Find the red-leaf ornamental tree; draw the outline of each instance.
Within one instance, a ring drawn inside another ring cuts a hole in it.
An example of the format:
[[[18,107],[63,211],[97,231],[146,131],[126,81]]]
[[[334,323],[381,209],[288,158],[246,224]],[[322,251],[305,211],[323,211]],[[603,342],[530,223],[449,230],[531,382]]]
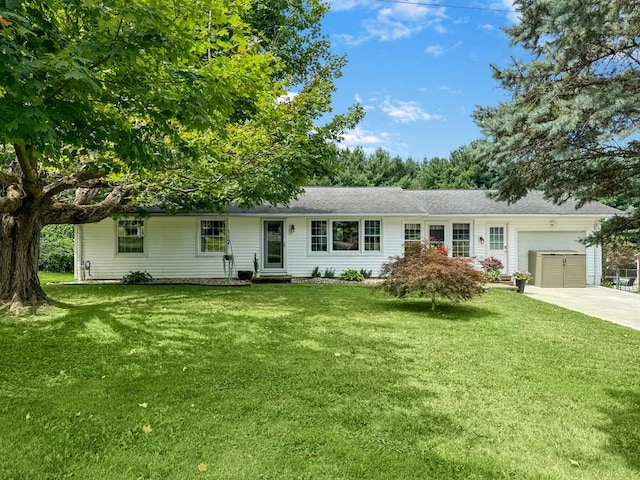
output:
[[[357,121],[361,112],[357,109],[319,125],[319,121],[330,109],[330,95],[345,60],[332,55],[319,23],[327,7],[319,0],[227,0],[157,0],[153,2],[57,0],[48,1],[0,2],[0,43],[2,50],[0,69],[0,304],[10,308],[37,305],[46,298],[36,278],[40,231],[44,225],[95,222],[122,211],[153,205],[174,211],[202,208],[217,210],[230,203],[249,205],[266,201],[284,204],[297,193],[308,176],[323,173],[334,148],[332,142]]]
[[[435,310],[437,295],[441,296],[455,302],[465,301],[484,292],[483,285],[485,281],[484,274],[474,269],[466,258],[458,257],[448,257],[446,250],[436,247],[426,241],[411,245],[404,256],[395,257],[383,265],[382,274],[386,277],[383,284],[383,289],[390,294],[401,298],[411,295],[431,298],[431,309]]]

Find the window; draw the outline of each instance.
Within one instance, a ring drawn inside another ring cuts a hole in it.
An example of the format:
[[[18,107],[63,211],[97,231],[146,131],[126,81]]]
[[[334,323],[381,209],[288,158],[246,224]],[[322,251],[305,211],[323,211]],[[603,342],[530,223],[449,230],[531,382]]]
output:
[[[328,229],[326,220],[312,220],[311,223],[311,251],[316,252],[328,252]]]
[[[504,227],[490,227],[489,232],[489,250],[504,250]]]
[[[226,252],[226,222],[223,220],[200,220],[199,246],[200,253]]]
[[[454,223],[452,226],[452,256],[456,256],[469,257],[470,253],[470,223]]]
[[[119,219],[117,225],[117,253],[144,253],[144,220]]]
[[[364,225],[364,247],[365,251],[381,251],[381,224],[380,220],[365,220]]]
[[[420,241],[421,239],[421,223],[408,223],[404,225],[404,237],[405,243],[409,242]]]
[[[348,251],[359,250],[359,221],[334,221],[332,224],[332,251]]]
[[[438,246],[445,246],[445,225],[429,225],[429,237],[431,244]]]

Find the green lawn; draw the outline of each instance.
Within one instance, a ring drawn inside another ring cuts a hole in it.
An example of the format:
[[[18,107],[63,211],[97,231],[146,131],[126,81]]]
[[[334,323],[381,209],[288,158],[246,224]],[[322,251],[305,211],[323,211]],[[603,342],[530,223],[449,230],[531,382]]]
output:
[[[370,288],[335,285],[256,285],[246,288],[159,286],[46,286],[46,290],[59,304],[31,318],[0,317],[0,479],[432,479],[640,479],[640,332],[547,305],[511,292],[497,290],[459,307],[444,306],[432,314],[427,301],[395,301]]]

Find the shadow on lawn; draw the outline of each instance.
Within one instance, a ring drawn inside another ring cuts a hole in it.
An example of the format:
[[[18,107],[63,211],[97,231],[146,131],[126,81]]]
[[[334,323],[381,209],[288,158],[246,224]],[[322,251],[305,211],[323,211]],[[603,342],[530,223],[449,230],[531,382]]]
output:
[[[435,310],[431,310],[431,301],[427,299],[416,298],[404,299],[388,299],[378,300],[377,304],[380,310],[390,312],[397,311],[420,314],[420,315],[436,319],[443,319],[457,321],[471,321],[491,317],[495,314],[490,310],[486,308],[459,303],[444,302],[441,300],[437,302]]]
[[[146,401],[163,412],[157,432],[175,427],[176,438],[163,438],[162,451],[180,450],[173,445],[191,441],[186,432],[194,430],[198,443],[207,441],[211,451],[236,451],[249,458],[257,452],[256,478],[261,468],[275,479],[282,473],[282,464],[299,462],[301,454],[307,461],[298,464],[300,477],[311,477],[326,469],[339,469],[348,478],[527,478],[490,458],[483,461],[457,453],[442,455],[442,446],[469,435],[455,417],[438,411],[437,393],[421,382],[413,366],[403,360],[400,343],[387,336],[363,334],[362,327],[348,320],[324,320],[330,327],[314,318],[319,305],[330,305],[331,312],[348,313],[359,296],[337,299],[320,291],[311,298],[297,296],[298,305],[278,289],[258,289],[249,296],[242,292],[193,287],[155,287],[152,295],[144,288],[110,287],[99,290],[69,289],[57,296],[58,313],[47,320],[35,321],[23,338],[14,334],[7,354],[12,356],[8,364],[23,369],[23,378],[54,382],[59,388],[44,390],[43,396],[55,398],[54,406],[84,400],[83,412],[105,404],[107,420],[113,420],[103,437],[94,437],[81,428],[68,437],[65,429],[49,443],[59,448],[74,439],[69,451],[77,455],[88,450],[81,438],[97,438],[97,450],[107,458],[126,424],[118,418],[148,418],[139,402]],[[408,311],[436,319],[471,321],[492,315],[489,309],[466,305],[442,304],[432,313],[427,300],[411,300],[370,299],[365,308],[387,312]],[[638,414],[630,410],[632,417],[613,420],[616,432],[628,420],[638,424]],[[53,378],[52,372],[64,372],[70,379]],[[637,441],[637,435],[628,431],[626,441]],[[134,454],[146,458],[141,447]],[[18,362],[25,356],[29,364]]]
[[[623,456],[630,468],[640,472],[640,392],[633,391],[609,390],[609,394],[616,402],[617,405],[601,409],[609,418],[609,423],[599,428],[604,432],[609,435],[609,440],[607,449],[617,455]]]

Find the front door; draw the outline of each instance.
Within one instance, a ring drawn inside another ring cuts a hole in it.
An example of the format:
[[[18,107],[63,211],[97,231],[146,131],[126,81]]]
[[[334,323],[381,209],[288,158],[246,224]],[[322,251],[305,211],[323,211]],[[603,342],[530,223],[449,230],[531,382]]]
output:
[[[501,226],[489,226],[489,241],[488,256],[496,258],[500,260],[503,266],[500,273],[506,274],[507,270],[507,248],[505,234],[505,228],[502,224]]]
[[[264,234],[263,243],[263,269],[284,269],[284,221],[278,220],[267,220],[263,222],[263,230]]]

